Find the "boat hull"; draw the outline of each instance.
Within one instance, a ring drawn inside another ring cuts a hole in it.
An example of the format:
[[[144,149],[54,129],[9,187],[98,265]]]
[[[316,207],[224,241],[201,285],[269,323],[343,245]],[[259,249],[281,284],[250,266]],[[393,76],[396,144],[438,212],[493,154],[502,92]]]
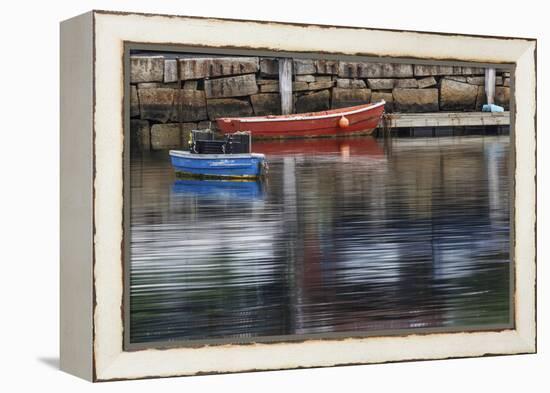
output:
[[[262,154],[250,153],[252,154],[193,154],[189,152],[173,150],[169,152],[171,161],[173,167],[177,173],[185,177],[223,179],[256,179],[263,176],[265,169],[265,156]]]
[[[369,104],[328,111],[285,116],[274,116],[239,118],[220,118],[216,120],[218,128],[222,133],[233,133],[237,131],[250,131],[253,137],[269,138],[300,137],[317,137],[343,135],[357,133],[371,134],[378,125],[384,111],[384,101],[376,104]]]

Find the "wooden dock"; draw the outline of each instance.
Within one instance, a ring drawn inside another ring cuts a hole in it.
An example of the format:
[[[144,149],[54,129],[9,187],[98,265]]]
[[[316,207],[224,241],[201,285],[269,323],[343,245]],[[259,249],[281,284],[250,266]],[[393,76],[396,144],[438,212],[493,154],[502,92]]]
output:
[[[391,128],[406,128],[429,127],[452,127],[475,126],[496,126],[500,125],[505,126],[510,125],[510,112],[506,111],[501,113],[483,112],[452,112],[418,113],[391,113],[386,115],[387,126]]]

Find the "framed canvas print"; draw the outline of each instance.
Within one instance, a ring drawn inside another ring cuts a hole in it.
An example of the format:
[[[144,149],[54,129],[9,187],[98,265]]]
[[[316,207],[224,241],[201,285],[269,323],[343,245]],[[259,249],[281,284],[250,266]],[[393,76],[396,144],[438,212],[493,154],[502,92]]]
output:
[[[160,15],[92,11],[61,23],[61,368],[90,381],[99,381],[433,359],[531,353],[536,352],[536,163],[536,40],[528,39]]]

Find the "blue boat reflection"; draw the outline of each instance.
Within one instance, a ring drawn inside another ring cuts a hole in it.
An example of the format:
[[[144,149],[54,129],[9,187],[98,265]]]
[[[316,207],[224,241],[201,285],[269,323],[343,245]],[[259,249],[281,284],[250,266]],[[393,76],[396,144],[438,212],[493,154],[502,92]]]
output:
[[[263,194],[262,185],[260,181],[239,181],[217,180],[180,179],[177,179],[172,186],[172,191],[174,194],[200,197],[214,197],[218,199],[235,199],[244,200],[263,199]]]

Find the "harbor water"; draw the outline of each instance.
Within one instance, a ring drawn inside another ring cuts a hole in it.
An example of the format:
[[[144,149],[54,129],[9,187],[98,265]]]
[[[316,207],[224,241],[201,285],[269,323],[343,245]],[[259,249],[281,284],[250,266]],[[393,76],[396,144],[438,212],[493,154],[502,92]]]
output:
[[[450,137],[376,139],[369,137],[255,142],[252,150],[265,153],[270,167],[266,179],[254,182],[176,179],[167,151],[132,152],[130,163],[130,205],[129,316],[131,344],[190,340],[225,339],[242,340],[285,336],[300,337],[352,332],[363,333],[437,328],[460,329],[507,325],[510,321],[510,191],[509,136],[458,136]]]

